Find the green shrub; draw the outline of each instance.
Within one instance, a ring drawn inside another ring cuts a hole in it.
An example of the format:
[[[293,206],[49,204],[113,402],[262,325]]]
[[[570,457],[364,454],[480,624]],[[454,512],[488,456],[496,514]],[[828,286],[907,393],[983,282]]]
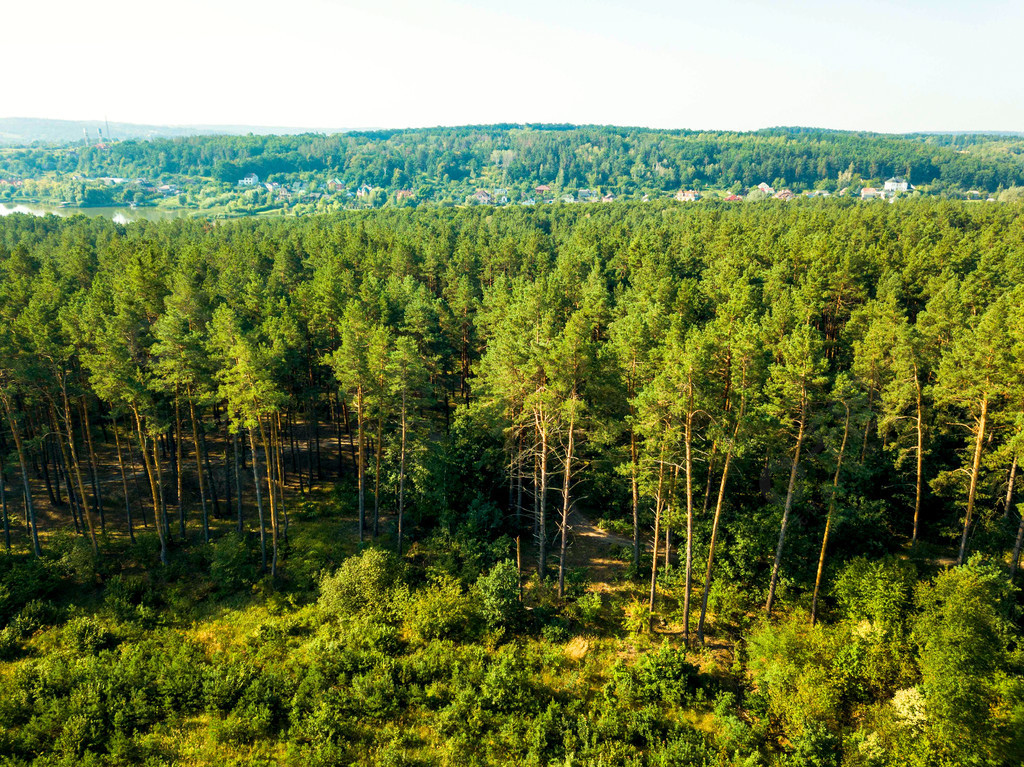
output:
[[[630,705],[664,702],[676,705],[684,703],[689,692],[694,688],[698,674],[697,668],[686,660],[686,650],[674,648],[665,641],[656,652],[644,653],[634,665],[627,665],[620,661],[613,668],[605,690],[606,696]]]
[[[848,630],[844,627],[810,627],[804,616],[798,616],[777,625],[763,624],[752,634],[748,642],[749,667],[763,704],[763,713],[791,739],[799,736],[810,723],[821,723],[837,729],[845,710],[849,682],[856,679],[863,656],[851,642]]]
[[[210,574],[222,594],[233,592],[255,583],[258,576],[258,558],[256,548],[248,536],[230,532],[209,544]]]
[[[81,654],[94,654],[100,650],[112,646],[115,639],[114,635],[95,617],[82,617],[74,618],[66,623],[62,630],[61,635],[64,646]]]
[[[405,623],[411,634],[425,642],[437,639],[464,640],[476,635],[480,619],[480,612],[473,598],[464,592],[458,580],[450,576],[438,576],[431,585],[415,593],[409,600],[404,611]]]
[[[529,664],[520,645],[509,645],[501,649],[496,660],[490,664],[482,683],[480,692],[483,705],[492,710],[507,714],[521,715],[536,710],[541,701],[530,680],[535,671],[534,664]]]
[[[685,727],[682,731],[652,748],[648,764],[652,767],[709,767],[718,763],[718,753],[708,743],[704,735],[690,727]]]
[[[514,630],[522,624],[524,612],[519,596],[519,574],[514,562],[508,560],[496,564],[487,575],[480,576],[475,586],[480,598],[481,611],[489,629],[494,630],[503,629]]]
[[[1013,689],[997,681],[1011,669],[1010,647],[1017,633],[1012,620],[1013,594],[1004,569],[976,554],[964,566],[944,571],[930,583],[920,585],[916,599],[920,612],[912,631],[920,650],[920,664],[928,721],[928,732],[940,748],[950,756],[965,748],[971,753],[987,753],[992,761],[998,761],[1001,747],[996,736],[1011,717],[1024,718],[1001,693],[1001,689]]]
[[[649,630],[651,613],[647,604],[634,598],[624,606],[623,627],[628,633],[635,634],[645,633]]]
[[[603,604],[602,595],[597,592],[587,592],[578,598],[571,607],[573,615],[582,623],[586,625],[595,623],[599,617]]]
[[[20,561],[11,557],[0,557],[0,624],[6,623],[30,602],[36,599],[44,599],[54,594],[61,585],[61,580],[55,570],[45,560],[29,559]]]
[[[392,601],[393,591],[401,582],[401,567],[392,553],[378,549],[368,549],[361,554],[346,559],[334,573],[321,579],[318,605],[327,615],[344,616],[354,615],[364,610],[388,612],[393,606]]]
[[[5,661],[12,660],[20,654],[21,650],[21,641],[20,632],[16,631],[13,626],[9,625],[0,630],[0,661]]]
[[[150,627],[156,620],[156,612],[152,606],[153,595],[149,585],[142,578],[116,575],[107,581],[104,597],[104,608],[117,620],[123,622],[139,622]]]

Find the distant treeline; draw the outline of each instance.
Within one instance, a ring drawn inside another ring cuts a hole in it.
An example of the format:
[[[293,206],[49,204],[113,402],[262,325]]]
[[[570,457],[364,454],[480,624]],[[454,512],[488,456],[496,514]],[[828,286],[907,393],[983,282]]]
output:
[[[359,132],[332,135],[260,136],[208,136],[121,142],[104,148],[17,148],[0,155],[0,176],[29,177],[51,171],[99,176],[154,177],[165,175],[213,178],[232,183],[250,172],[260,175],[328,174],[353,187],[364,184],[394,189],[475,181],[509,185],[551,184],[561,187],[602,187],[619,191],[670,190],[692,186],[749,187],[761,182],[803,188],[830,182],[836,185],[900,175],[917,185],[990,191],[1024,184],[1024,138],[989,134],[965,135],[894,135],[801,128],[776,128],[747,133],[654,130],[628,127],[502,124],[498,125]]]

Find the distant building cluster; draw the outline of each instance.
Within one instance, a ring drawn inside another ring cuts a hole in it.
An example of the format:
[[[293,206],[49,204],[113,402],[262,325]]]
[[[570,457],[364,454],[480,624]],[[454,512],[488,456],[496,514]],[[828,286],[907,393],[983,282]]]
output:
[[[866,187],[861,190],[860,194],[861,200],[880,199],[892,199],[901,193],[906,193],[914,188],[907,180],[901,177],[892,177],[884,182],[883,188],[870,187]]]

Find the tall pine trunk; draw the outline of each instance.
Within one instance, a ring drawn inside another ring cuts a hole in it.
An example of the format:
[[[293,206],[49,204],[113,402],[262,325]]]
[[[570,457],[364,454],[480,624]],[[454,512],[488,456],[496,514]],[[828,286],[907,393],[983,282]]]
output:
[[[140,416],[137,410],[133,408],[142,456],[152,495],[154,525],[157,529],[160,546],[160,557],[162,565],[167,566],[167,544],[160,516],[160,501],[155,476],[155,471],[150,465],[147,443]],[[156,453],[156,447],[154,441],[154,457]]]
[[[655,519],[652,550],[652,562],[648,609],[648,631],[653,633],[654,619],[655,615],[654,611],[656,592],[656,584],[661,515],[663,504],[664,470],[664,461],[659,459],[659,474],[657,492],[655,502]],[[661,457],[664,458],[664,446],[662,446]]]
[[[401,436],[400,455],[397,524],[397,546],[398,554],[402,555],[403,545],[404,523],[404,501],[407,437],[407,394],[403,387],[402,397],[401,420]]]
[[[135,539],[132,516],[127,479],[124,464],[116,416],[112,416],[112,426],[115,438],[115,442],[125,501],[126,520],[131,543],[135,544]]]
[[[570,411],[568,427],[568,441],[564,469],[562,492],[563,500],[560,530],[560,548],[559,559],[558,592],[559,599],[563,599],[566,562],[568,523],[568,518],[571,506],[570,500],[574,451],[575,401]]]
[[[798,431],[785,502],[778,543],[773,564],[769,592],[766,604],[766,614],[770,617],[774,601],[786,533],[793,502],[807,414],[806,389],[801,390],[801,408],[798,426]]]
[[[196,470],[200,493],[202,518],[204,543],[209,543],[209,523],[205,489],[204,472],[202,464],[202,453],[200,446],[196,416],[191,390],[189,390],[188,397],[196,464]]]
[[[829,538],[831,530],[832,519],[834,512],[839,479],[849,431],[850,417],[850,408],[848,403],[844,402],[846,413],[843,436],[838,456],[829,503],[822,543],[817,568],[811,608],[811,626],[815,625],[818,600]]]
[[[536,415],[541,445],[539,460],[539,468],[540,472],[538,493],[539,497],[538,508],[538,542],[539,546],[538,559],[538,570],[541,580],[545,577],[547,569],[547,536],[546,513],[548,451],[548,427],[542,405]]]
[[[919,533],[919,521],[923,492],[923,467],[924,445],[923,394],[919,375],[915,364],[916,410],[916,425],[917,441],[915,502],[912,539],[912,546],[916,546]]]
[[[709,546],[709,550],[697,632],[698,643],[703,643],[706,614],[713,573],[713,566],[722,509],[729,471],[734,450],[743,418],[746,403],[741,401],[740,407],[732,437],[727,448],[718,491]]]
[[[694,415],[693,410],[692,391],[691,387],[690,406],[686,416],[685,425],[685,467],[686,489],[687,521],[685,562],[684,613],[684,646],[689,647],[690,631],[690,603],[692,584],[693,534],[694,517],[692,483],[692,423]]]
[[[39,559],[42,555],[39,540],[34,505],[30,488],[28,464],[24,447],[8,398],[5,394],[0,394],[0,400],[4,405],[18,457],[24,492],[26,516],[28,520],[31,537],[33,553]]]
[[[67,429],[67,440],[71,453],[71,460],[77,488],[81,502],[81,512],[85,517],[94,554],[99,554],[98,545],[93,520],[86,502],[86,495],[74,435],[70,402],[65,389],[62,386],[62,392],[65,422]]]
[[[99,517],[101,532],[105,533],[105,516],[102,497],[101,487],[98,476],[98,464],[96,459],[87,408],[84,394],[79,401],[83,432],[84,432],[88,449],[91,472],[91,481],[94,499],[94,508]]]
[[[362,386],[357,388],[357,422],[358,456],[357,460],[358,466],[358,509],[359,541],[360,545],[364,543],[365,514],[365,447],[364,424],[364,407]]]
[[[268,486],[268,498],[270,506],[272,548],[271,571],[271,577],[276,578],[278,557],[278,525],[275,482],[275,476],[276,462],[261,417],[257,421],[264,453]]]
[[[967,542],[975,501],[978,481],[980,473],[983,444],[986,434],[987,418],[989,401],[987,395],[982,398],[980,415],[976,431],[976,440],[971,472],[965,521],[957,561],[957,565],[963,564],[966,552]]]
[[[260,531],[261,559],[261,572],[265,572],[267,567],[266,534],[266,528],[263,510],[261,490],[261,483],[258,470],[258,459],[253,429],[250,425],[248,429],[251,454],[251,459]]]

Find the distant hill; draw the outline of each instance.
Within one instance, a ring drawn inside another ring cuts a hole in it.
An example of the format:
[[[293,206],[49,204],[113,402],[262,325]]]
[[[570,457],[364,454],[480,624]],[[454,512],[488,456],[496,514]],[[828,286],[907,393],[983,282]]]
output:
[[[338,133],[346,129],[330,128],[230,125],[151,125],[98,121],[58,120],[50,119],[13,117],[0,119],[0,145],[27,145],[37,142],[43,144],[65,144],[82,141],[87,130],[90,142],[94,143],[100,139],[101,133],[104,138],[117,140],[167,138],[206,135],[292,135],[310,133]]]
[[[68,144],[28,148],[9,146],[0,151],[0,179],[32,179],[48,175],[77,174],[86,178],[208,179],[233,185],[249,173],[273,182],[314,181],[350,190],[366,185],[390,193],[414,191],[417,200],[461,202],[481,188],[513,191],[511,199],[530,199],[542,190],[598,190],[621,197],[709,188],[741,191],[765,182],[777,189],[808,190],[817,186],[832,191],[875,186],[891,176],[901,176],[925,193],[993,192],[1024,184],[1024,138],[995,134],[886,134],[792,127],[749,132],[664,130],[631,127],[528,124],[505,124],[386,130],[355,130],[329,134],[319,131],[281,135],[287,129],[234,126],[192,126],[178,130],[225,131],[219,134],[129,138],[110,125],[114,142],[103,147]],[[99,123],[69,123],[76,126],[99,127]]]

